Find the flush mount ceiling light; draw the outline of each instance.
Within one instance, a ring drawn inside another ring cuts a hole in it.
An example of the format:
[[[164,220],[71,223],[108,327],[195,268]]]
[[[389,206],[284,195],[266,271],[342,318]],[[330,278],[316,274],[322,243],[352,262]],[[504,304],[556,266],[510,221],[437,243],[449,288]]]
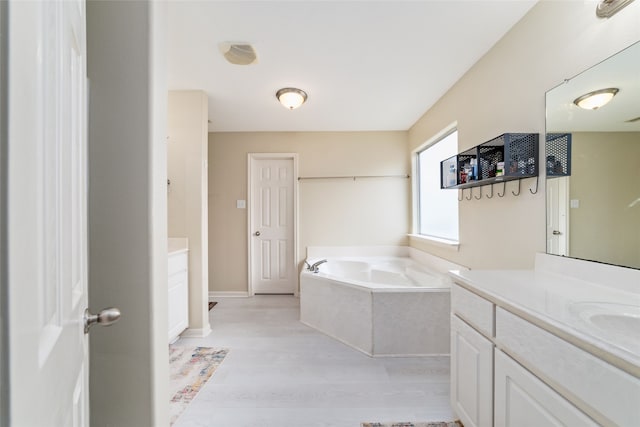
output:
[[[620,90],[616,88],[607,88],[604,89],[593,91],[579,97],[574,100],[574,104],[581,108],[589,110],[594,110],[599,108],[607,104]]]
[[[292,110],[301,106],[305,102],[307,98],[307,94],[303,90],[295,88],[282,88],[276,92],[276,96],[280,103],[286,108]]]
[[[596,11],[596,15],[601,18],[609,18],[634,0],[602,0],[597,6]]]

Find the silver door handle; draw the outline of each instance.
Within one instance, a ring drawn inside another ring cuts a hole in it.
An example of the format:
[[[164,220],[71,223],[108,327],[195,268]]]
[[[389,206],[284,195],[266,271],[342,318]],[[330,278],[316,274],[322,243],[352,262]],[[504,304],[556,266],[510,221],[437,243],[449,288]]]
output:
[[[87,334],[92,325],[99,324],[103,326],[109,326],[118,321],[121,317],[121,313],[119,309],[111,307],[102,310],[97,314],[91,314],[88,308],[85,310],[83,319],[84,321],[84,333]]]
[[[554,235],[560,235],[563,233],[559,232],[561,231],[555,230],[551,233]]]
[[[260,231],[257,231],[253,234],[256,236],[260,236],[261,235]]]

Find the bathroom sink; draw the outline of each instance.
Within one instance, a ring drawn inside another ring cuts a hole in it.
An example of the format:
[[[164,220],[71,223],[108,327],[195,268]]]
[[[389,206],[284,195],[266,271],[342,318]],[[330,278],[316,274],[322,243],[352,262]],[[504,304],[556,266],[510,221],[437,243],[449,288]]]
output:
[[[601,332],[615,335],[621,338],[638,342],[640,341],[640,305],[598,302],[579,302],[570,305],[569,310],[572,314],[578,316],[581,321],[597,329]]]
[[[640,317],[627,315],[609,314],[600,314],[591,316],[590,321],[597,327],[611,331],[631,337],[640,338]]]

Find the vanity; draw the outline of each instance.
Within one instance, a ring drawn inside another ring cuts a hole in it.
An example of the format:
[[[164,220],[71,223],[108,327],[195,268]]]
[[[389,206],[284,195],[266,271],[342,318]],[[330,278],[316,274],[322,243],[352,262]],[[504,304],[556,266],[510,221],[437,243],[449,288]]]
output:
[[[640,426],[640,270],[622,268],[544,254],[537,254],[535,270],[465,271],[450,272],[455,282],[451,295],[451,404],[465,427],[500,426]]]
[[[465,427],[615,426],[640,427],[640,197],[637,163],[640,158],[640,120],[637,107],[640,96],[640,41],[549,90],[545,95],[546,119],[544,155],[540,165],[546,176],[546,254],[537,253],[533,270],[451,271],[454,282],[451,292],[451,406]],[[579,101],[606,93],[610,94],[598,106],[586,107]]]
[[[189,324],[188,276],[188,238],[168,238],[168,342],[171,343],[175,341],[184,330],[188,328]]]

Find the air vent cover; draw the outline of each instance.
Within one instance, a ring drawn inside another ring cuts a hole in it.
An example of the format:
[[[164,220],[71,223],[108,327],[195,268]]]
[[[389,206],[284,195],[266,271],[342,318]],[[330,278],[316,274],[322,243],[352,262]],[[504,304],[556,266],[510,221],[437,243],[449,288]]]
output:
[[[241,43],[221,42],[219,46],[220,51],[228,62],[235,65],[249,65],[257,61],[257,58],[255,50],[251,44],[245,43]]]

